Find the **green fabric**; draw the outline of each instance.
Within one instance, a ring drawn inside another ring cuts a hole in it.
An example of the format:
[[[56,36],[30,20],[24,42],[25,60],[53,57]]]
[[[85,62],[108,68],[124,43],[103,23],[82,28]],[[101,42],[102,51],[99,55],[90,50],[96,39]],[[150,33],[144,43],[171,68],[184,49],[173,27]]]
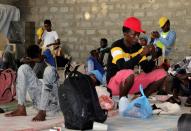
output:
[[[0,107],[1,108],[6,112],[12,111],[16,109],[18,104],[17,105],[17,101],[12,101],[12,102],[4,104],[1,104]],[[26,107],[32,106],[32,102],[26,102]]]
[[[157,47],[161,48],[161,50],[164,46],[164,44],[159,41],[156,42]]]
[[[162,48],[160,49],[164,48],[164,44],[162,42],[158,41],[156,43],[157,47]],[[161,35],[164,39],[168,34],[170,32],[162,32]]]

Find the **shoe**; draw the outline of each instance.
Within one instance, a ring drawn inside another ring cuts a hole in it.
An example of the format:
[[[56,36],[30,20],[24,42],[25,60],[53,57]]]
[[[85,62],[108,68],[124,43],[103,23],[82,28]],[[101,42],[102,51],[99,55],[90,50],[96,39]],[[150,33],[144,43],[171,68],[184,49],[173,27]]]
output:
[[[191,97],[188,97],[184,105],[187,107],[191,107]]]

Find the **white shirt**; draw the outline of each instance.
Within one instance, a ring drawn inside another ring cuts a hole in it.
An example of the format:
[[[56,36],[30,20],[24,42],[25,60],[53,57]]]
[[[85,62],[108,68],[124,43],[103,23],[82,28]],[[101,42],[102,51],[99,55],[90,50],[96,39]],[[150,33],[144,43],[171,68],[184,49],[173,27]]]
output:
[[[44,46],[48,46],[47,45],[55,43],[58,38],[58,35],[56,31],[53,31],[49,32],[45,31],[42,36],[42,40],[44,44]]]

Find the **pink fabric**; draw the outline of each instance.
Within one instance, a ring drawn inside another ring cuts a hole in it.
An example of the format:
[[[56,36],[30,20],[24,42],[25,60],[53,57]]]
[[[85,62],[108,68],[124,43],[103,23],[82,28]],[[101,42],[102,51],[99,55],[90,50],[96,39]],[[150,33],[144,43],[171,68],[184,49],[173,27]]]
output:
[[[144,89],[147,88],[148,85],[163,78],[167,75],[165,71],[166,70],[161,69],[157,69],[149,73],[140,73],[139,75],[135,76],[134,84],[133,85],[131,89],[130,90],[129,94],[133,94],[139,92],[139,85],[142,84]],[[117,74],[111,78],[108,84],[108,87],[112,90],[112,94],[115,95],[119,95],[119,87],[120,83],[126,79],[129,75],[134,74],[133,70],[122,70],[118,72],[117,73]]]
[[[109,96],[105,95],[101,95],[99,98],[99,102],[102,109],[110,110],[114,109],[115,102],[114,104],[114,102]]]

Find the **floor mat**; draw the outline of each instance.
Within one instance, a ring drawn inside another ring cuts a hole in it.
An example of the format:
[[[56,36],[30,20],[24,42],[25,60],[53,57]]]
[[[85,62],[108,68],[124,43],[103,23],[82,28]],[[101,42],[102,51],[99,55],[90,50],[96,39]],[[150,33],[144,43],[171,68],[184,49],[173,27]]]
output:
[[[10,117],[5,117],[4,114],[1,114],[0,117],[0,131],[38,131],[42,130],[49,129],[55,126],[62,126],[64,122],[64,120],[62,114],[60,113],[53,117],[51,116],[46,117],[46,121],[40,122],[32,122],[31,120],[36,114],[38,112],[31,107],[29,108],[27,108],[27,110],[28,116],[24,116]]]

